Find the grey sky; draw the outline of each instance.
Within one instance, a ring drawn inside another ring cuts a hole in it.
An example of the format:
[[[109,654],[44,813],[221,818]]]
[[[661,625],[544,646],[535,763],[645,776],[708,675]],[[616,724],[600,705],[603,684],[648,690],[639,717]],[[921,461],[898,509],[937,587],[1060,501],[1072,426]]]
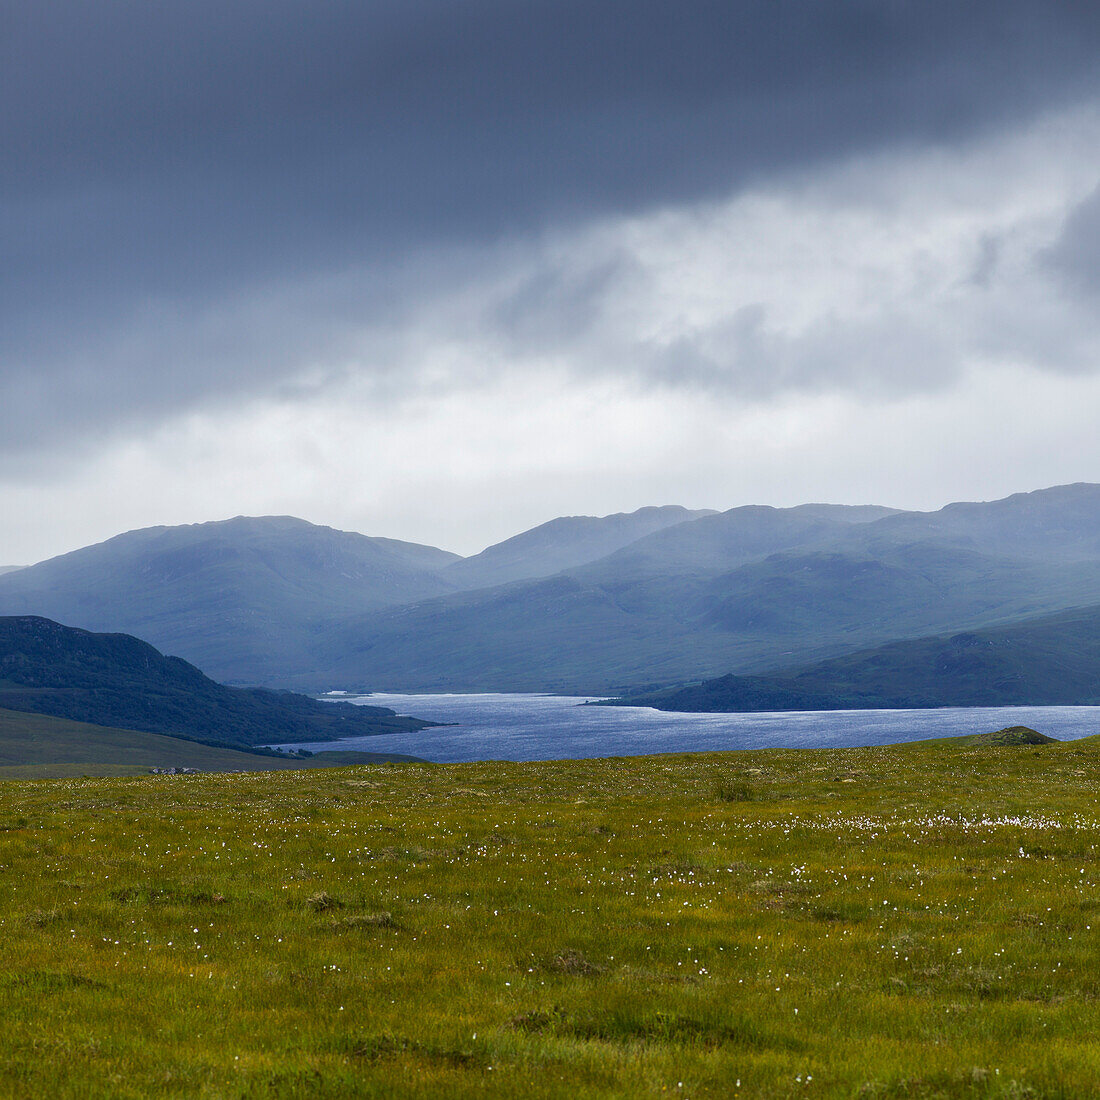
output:
[[[716,507],[819,497],[924,506],[1066,480],[1100,480],[1100,450],[1075,419],[1096,397],[1100,266],[1100,7],[1083,2],[841,0],[714,2],[413,0],[360,2],[0,2],[0,432],[0,505],[11,519],[0,541],[0,564],[46,556],[128,527],[270,510],[469,551],[562,511],[610,511],[668,501]],[[1009,429],[1019,444],[998,466],[959,453],[961,424],[982,456]],[[876,434],[900,417],[885,447]],[[952,433],[931,450],[928,433]]]

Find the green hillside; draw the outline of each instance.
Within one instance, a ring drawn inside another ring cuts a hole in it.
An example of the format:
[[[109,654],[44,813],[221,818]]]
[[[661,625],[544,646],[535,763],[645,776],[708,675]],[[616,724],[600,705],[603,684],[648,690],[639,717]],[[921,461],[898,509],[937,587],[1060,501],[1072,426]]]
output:
[[[323,702],[286,692],[233,688],[218,684],[181,659],[165,656],[141,640],[122,634],[95,634],[36,617],[0,617],[0,707],[61,717],[98,725],[134,729],[220,743],[253,745],[324,740],[422,729],[434,723],[400,717],[387,708]]]
[[[346,752],[325,752],[294,759],[206,745],[156,733],[110,728],[48,716],[0,709],[0,779],[53,778],[88,775],[111,776],[149,773],[151,768],[191,768],[202,772],[265,771],[407,761],[415,758],[398,754]]]
[[[679,689],[629,697],[626,702],[677,711],[732,711],[1035,705],[1100,705],[1100,606],[1092,606],[985,630],[898,642],[823,662],[803,669],[762,676],[724,676]]]

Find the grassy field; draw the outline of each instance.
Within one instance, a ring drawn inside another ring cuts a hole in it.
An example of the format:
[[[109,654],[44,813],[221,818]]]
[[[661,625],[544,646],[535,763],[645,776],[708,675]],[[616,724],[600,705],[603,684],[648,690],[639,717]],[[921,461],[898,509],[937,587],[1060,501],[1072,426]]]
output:
[[[105,727],[48,716],[0,708],[0,779],[56,778],[90,776],[123,776],[149,773],[152,767],[188,767],[211,772],[250,771],[326,767],[414,758],[381,753],[324,752],[302,760],[284,759],[198,743],[166,735]]]
[[[1100,862],[1096,856],[1100,743],[1003,746],[964,740],[879,749],[751,752],[531,764],[398,765],[299,772],[0,783],[0,1095],[66,1097],[644,1097],[1094,1097],[1100,1072]]]

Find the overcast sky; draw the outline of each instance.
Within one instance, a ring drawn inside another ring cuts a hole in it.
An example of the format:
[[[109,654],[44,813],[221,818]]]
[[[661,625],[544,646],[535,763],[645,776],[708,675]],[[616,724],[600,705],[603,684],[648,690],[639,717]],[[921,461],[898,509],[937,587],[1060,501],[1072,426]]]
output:
[[[35,561],[134,527],[273,513],[470,552],[558,514],[601,514],[668,502],[710,508],[823,500],[926,508],[1100,476],[1100,11],[1094,0],[365,0],[0,0],[0,512],[0,565]]]

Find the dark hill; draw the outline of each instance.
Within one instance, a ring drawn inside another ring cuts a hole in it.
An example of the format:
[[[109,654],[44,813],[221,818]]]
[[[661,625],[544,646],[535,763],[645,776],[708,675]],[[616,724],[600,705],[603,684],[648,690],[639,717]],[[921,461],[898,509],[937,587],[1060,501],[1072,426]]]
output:
[[[1001,746],[1034,745],[1058,744],[1058,739],[1043,734],[1027,726],[1011,726],[997,731],[972,736],[972,744],[988,744]]]
[[[232,688],[214,682],[180,658],[165,656],[146,643],[125,634],[101,634],[70,628],[40,617],[0,617],[0,708],[48,715],[103,726],[145,731],[222,744],[265,745],[286,742],[318,741],[426,728],[433,724],[399,716],[386,708],[319,702],[305,696],[267,690]]]

